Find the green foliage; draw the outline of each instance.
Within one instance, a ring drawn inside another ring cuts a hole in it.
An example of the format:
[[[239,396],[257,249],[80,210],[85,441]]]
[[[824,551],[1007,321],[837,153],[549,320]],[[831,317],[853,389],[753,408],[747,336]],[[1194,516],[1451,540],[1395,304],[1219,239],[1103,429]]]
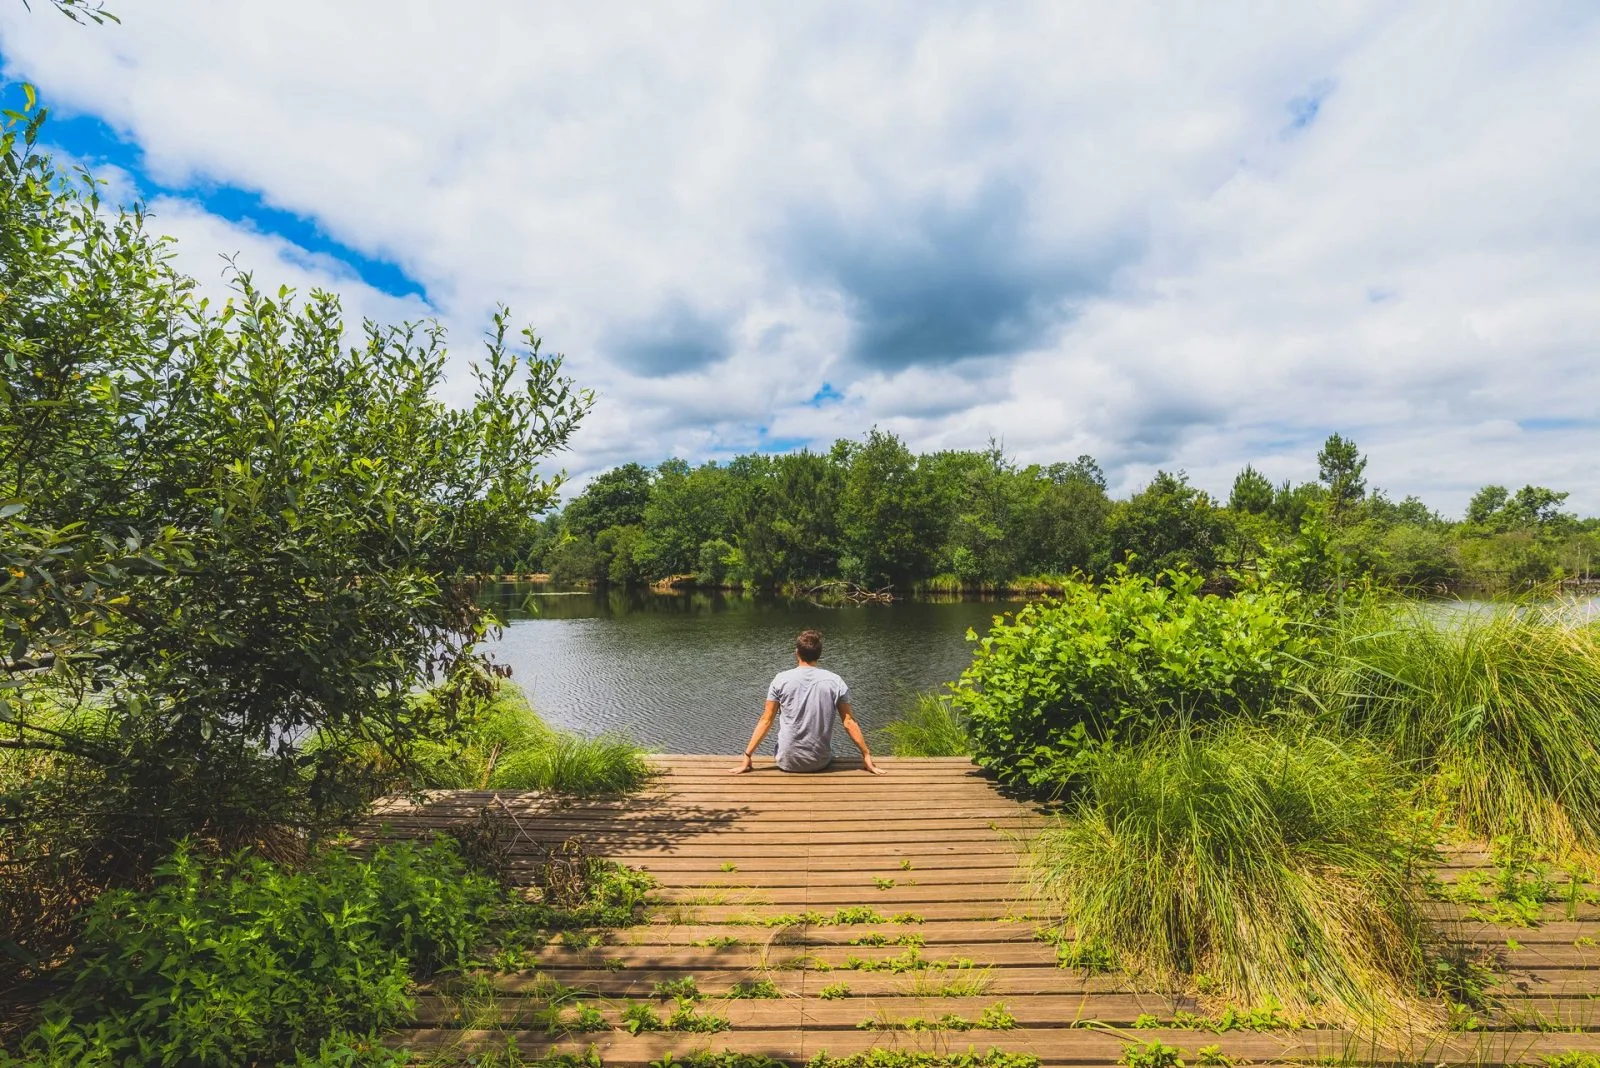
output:
[[[1138,746],[1105,750],[1096,756],[1075,810],[1038,835],[1031,857],[1032,884],[1084,944],[1109,948],[1124,966],[1181,986],[1185,976],[1207,974],[1214,990],[1242,1004],[1262,1004],[1271,999],[1336,1020],[1381,1020],[1415,991],[1422,964],[1419,942],[1423,925],[1407,887],[1415,852],[1410,845],[1394,768],[1366,744],[1309,734],[1282,736],[1234,722],[1198,735],[1173,731]]]
[[[624,1006],[620,1016],[620,1026],[634,1036],[646,1032],[663,1030],[664,1025],[654,1007],[645,1002],[630,1002]]]
[[[1320,481],[1326,486],[1330,518],[1337,520],[1345,515],[1365,496],[1366,488],[1364,473],[1367,462],[1354,441],[1335,433],[1327,438],[1317,457]]]
[[[1184,1068],[1185,1063],[1178,1048],[1163,1044],[1158,1040],[1143,1044],[1131,1043],[1124,1046],[1122,1054],[1117,1063],[1130,1068]]]
[[[807,1062],[807,1068],[1039,1068],[1039,1058],[1031,1054],[1007,1052],[994,1047],[980,1055],[971,1047],[965,1052],[936,1052],[881,1046],[844,1057],[832,1057],[824,1050],[818,1052]]]
[[[1108,556],[1098,569],[1104,573],[1120,563],[1136,573],[1155,576],[1172,569],[1194,570],[1205,576],[1221,561],[1227,537],[1226,518],[1205,492],[1190,486],[1183,472],[1174,475],[1161,471],[1145,489],[1113,507],[1106,523],[1105,537]]]
[[[447,743],[422,743],[413,748],[410,762],[418,769],[409,776],[411,785],[424,788],[538,790],[584,797],[624,793],[644,785],[652,771],[641,749],[624,739],[610,736],[591,738],[554,730],[541,721],[514,683],[496,679],[486,695],[461,701],[459,716],[461,728]],[[431,693],[420,700],[436,700]]]
[[[669,998],[681,1000],[694,1000],[701,997],[695,976],[683,976],[676,979],[656,982],[652,990],[652,996],[658,998]]]
[[[1070,584],[1061,600],[1026,604],[1009,620],[1000,620],[978,644],[973,661],[952,689],[952,705],[966,713],[976,759],[1005,783],[1057,790],[1083,772],[1096,749],[1113,742],[1137,740],[1176,722],[1203,722],[1234,711],[1261,711],[1276,699],[1305,643],[1291,620],[1289,596],[1270,588],[1225,598],[1200,594],[1200,577],[1169,572],[1164,586],[1140,575],[1121,572],[1101,585]]]
[[[1378,739],[1400,758],[1432,776],[1433,789],[1448,803],[1450,815],[1468,832],[1487,838],[1510,833],[1551,847],[1600,850],[1600,629],[1575,624],[1553,611],[1518,605],[1440,615],[1407,604],[1374,604],[1334,622],[1326,639],[1326,653],[1309,668],[1304,690],[1334,720]]]
[[[298,1051],[320,1050],[311,1064],[334,1064],[368,1044],[366,1036],[411,1017],[410,976],[465,965],[501,904],[501,892],[493,880],[468,872],[454,850],[441,841],[425,848],[404,845],[380,849],[368,860],[338,848],[319,854],[305,870],[291,870],[255,858],[203,861],[185,844],[155,871],[156,883],[148,892],[111,891],[92,904],[66,975],[68,990],[43,1009],[44,1022],[21,1046],[25,1056],[42,1065],[75,1063],[161,1063],[226,1066],[293,1059]]]
[[[946,757],[971,755],[971,749],[964,718],[954,707],[947,696],[934,694],[919,694],[910,707],[899,719],[890,722],[885,728],[893,755],[901,757]]]
[[[741,980],[734,983],[724,997],[728,999],[774,999],[782,997],[782,993],[770,979],[761,978],[750,980]]]
[[[91,182],[65,178],[36,146],[44,112],[8,115],[0,132],[0,448],[0,607],[7,672],[0,694],[0,738],[6,750],[51,754],[50,780],[3,783],[0,855],[17,859],[72,855],[70,870],[7,865],[4,880],[74,880],[39,897],[67,901],[142,875],[182,837],[197,833],[227,848],[339,823],[392,781],[395,762],[417,741],[442,741],[457,725],[452,701],[420,704],[407,698],[419,685],[481,662],[478,644],[495,620],[477,605],[470,580],[529,541],[559,486],[538,465],[566,442],[591,404],[529,329],[516,341],[509,313],[497,313],[464,408],[440,400],[448,355],[437,325],[348,325],[333,294],[269,293],[244,272],[231,272],[233,295],[221,307],[200,298],[194,282],[176,272],[171,245],[148,232],[141,210],[110,211]],[[40,928],[17,932],[39,957],[58,950]]]
[[[715,1033],[729,1030],[731,1026],[729,1019],[723,1015],[696,1010],[691,999],[680,999],[676,1008],[665,1023],[665,1030],[678,1032],[701,1033]]]
[[[823,1000],[837,1000],[852,997],[851,989],[847,983],[837,982],[824,986],[819,992],[819,998]]]

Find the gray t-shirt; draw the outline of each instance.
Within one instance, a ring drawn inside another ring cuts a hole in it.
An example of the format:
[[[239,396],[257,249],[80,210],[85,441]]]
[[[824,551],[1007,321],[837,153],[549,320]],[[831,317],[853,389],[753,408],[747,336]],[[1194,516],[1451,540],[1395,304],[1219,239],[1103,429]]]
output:
[[[766,700],[778,702],[780,707],[776,763],[782,770],[796,772],[821,770],[832,760],[831,739],[833,724],[838,717],[837,704],[849,701],[848,688],[840,676],[823,668],[809,665],[801,665],[778,674],[770,685]]]

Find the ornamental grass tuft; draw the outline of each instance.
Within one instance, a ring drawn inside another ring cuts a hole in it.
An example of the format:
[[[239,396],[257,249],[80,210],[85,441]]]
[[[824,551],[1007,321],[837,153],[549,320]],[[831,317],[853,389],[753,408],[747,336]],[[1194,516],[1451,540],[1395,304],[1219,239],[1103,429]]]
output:
[[[924,692],[918,695],[902,716],[884,727],[893,755],[900,757],[957,757],[972,755],[971,743],[967,733],[965,717],[953,707],[948,697]]]
[[[625,739],[613,736],[588,737],[554,729],[540,719],[515,684],[499,680],[489,698],[464,718],[465,727],[453,746],[431,743],[413,750],[421,770],[412,784],[426,788],[537,790],[580,796],[592,796],[624,793],[644,785],[652,771],[642,749]]]
[[[1512,833],[1560,852],[1600,853],[1600,628],[1575,622],[1557,606],[1509,605],[1469,612],[1441,613],[1437,606],[1393,603],[1370,605],[1331,626],[1324,653],[1307,672],[1305,692],[1333,720],[1387,745],[1399,760],[1429,777],[1431,788],[1462,830],[1486,839]]]
[[[1172,731],[1136,747],[1102,750],[1088,771],[1074,809],[1039,835],[1030,850],[1030,884],[1083,944],[1105,946],[1124,966],[1182,990],[1203,974],[1209,989],[1227,1002],[1251,1005],[1277,999],[1291,1015],[1380,1028],[1409,1020],[1423,965],[1423,925],[1408,890],[1411,859],[1396,770],[1370,743],[1309,734],[1280,735],[1234,720],[1202,734]]]

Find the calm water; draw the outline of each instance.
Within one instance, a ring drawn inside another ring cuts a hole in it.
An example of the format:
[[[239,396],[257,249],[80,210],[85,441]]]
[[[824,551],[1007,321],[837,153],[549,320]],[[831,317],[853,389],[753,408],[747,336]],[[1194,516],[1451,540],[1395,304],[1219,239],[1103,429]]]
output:
[[[869,734],[893,718],[920,691],[933,690],[956,678],[970,660],[969,627],[983,634],[995,614],[1016,608],[1008,602],[909,603],[825,609],[801,602],[694,594],[656,594],[645,591],[549,593],[542,587],[505,583],[490,592],[503,615],[512,620],[491,650],[549,723],[587,733],[620,732],[658,751],[684,753],[736,753],[746,744],[773,674],[793,665],[792,642],[798,631],[813,626],[825,634],[824,666],[840,673],[851,687],[855,708]],[[1429,610],[1449,614],[1489,610],[1487,602],[1431,601]],[[1567,604],[1576,617],[1593,619],[1600,614],[1600,599],[1582,599]],[[854,752],[842,731],[835,739],[836,752]],[[775,731],[762,747],[771,754]]]
[[[850,686],[857,715],[869,733],[892,718],[915,694],[956,678],[971,658],[966,629],[986,630],[995,614],[1016,606],[997,602],[913,603],[824,609],[800,602],[693,594],[585,593],[533,594],[530,603],[537,616],[513,619],[491,649],[544,718],[556,726],[592,733],[615,730],[659,751],[683,753],[736,753],[747,743],[773,674],[793,665],[793,637],[810,626],[825,633],[823,665],[841,674]],[[496,601],[504,614],[516,616],[532,587],[502,583]],[[835,744],[841,755],[854,749],[840,731]],[[775,730],[762,747],[771,754]]]

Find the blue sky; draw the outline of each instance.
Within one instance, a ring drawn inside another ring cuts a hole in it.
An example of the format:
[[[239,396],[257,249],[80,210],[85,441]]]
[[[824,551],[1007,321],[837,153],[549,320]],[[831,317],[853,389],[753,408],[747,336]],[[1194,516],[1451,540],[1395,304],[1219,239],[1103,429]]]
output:
[[[44,7],[0,6],[0,60],[13,106],[26,78],[55,112],[46,139],[105,178],[114,199],[143,198],[195,277],[221,288],[221,253],[268,281],[338,289],[352,315],[443,320],[465,362],[497,302],[534,324],[601,401],[564,462],[579,478],[617,462],[823,446],[878,424],[923,450],[1001,443],[1025,462],[1096,455],[1120,492],[1172,467],[1219,491],[1247,461],[1276,478],[1311,477],[1319,438],[1337,428],[1364,446],[1373,482],[1455,512],[1483,482],[1548,483],[1599,512],[1600,304],[1600,139],[1579,136],[1600,112],[1600,10],[1580,4],[1206,6],[906,3],[778,7],[387,3],[216,5],[194,0],[124,0],[120,25],[77,27]]]

